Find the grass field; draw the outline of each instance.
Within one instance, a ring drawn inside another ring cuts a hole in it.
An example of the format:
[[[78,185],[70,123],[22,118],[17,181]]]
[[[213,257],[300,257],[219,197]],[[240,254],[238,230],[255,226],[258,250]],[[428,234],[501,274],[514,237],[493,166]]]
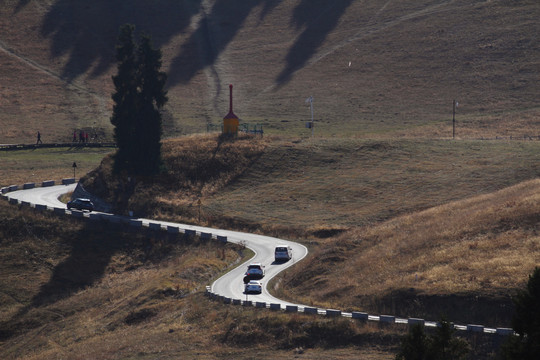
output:
[[[164,142],[170,176],[153,183],[156,190],[171,189],[166,185],[175,178],[174,191],[153,200],[157,216],[197,222],[193,201],[203,198],[203,222],[285,236],[305,243],[313,253],[306,261],[276,280],[271,286],[279,296],[323,306],[411,316],[437,317],[436,309],[445,308],[457,321],[494,321],[493,326],[507,325],[512,311],[509,299],[515,288],[523,285],[532,266],[540,261],[537,229],[538,217],[538,180],[538,163],[538,141],[394,141],[318,139],[248,138],[218,145],[216,136],[196,136]],[[251,338],[249,348],[267,358],[297,350],[315,359],[335,354],[336,358],[354,358],[360,354],[375,359],[391,359],[403,329],[349,328],[347,324],[320,323],[320,331],[338,326],[352,337],[345,347],[306,346],[313,335],[276,333],[274,343],[289,350],[268,349],[252,331],[253,315],[265,330],[296,326],[284,319],[274,320],[266,315],[246,314],[209,302],[213,310],[198,318],[203,305],[197,292],[181,301],[155,296],[155,291],[175,294],[180,285],[171,274],[186,278],[201,273],[192,257],[179,262],[161,253],[171,251],[159,241],[149,240],[152,246],[125,248],[120,244],[136,235],[105,233],[97,239],[84,235],[92,243],[114,237],[110,247],[77,248],[73,240],[86,231],[81,223],[64,235],[58,229],[74,226],[57,220],[38,218],[37,228],[27,225],[36,221],[33,214],[13,212],[11,206],[1,203],[5,213],[3,228],[4,299],[1,352],[9,358],[20,352],[41,359],[83,352],[113,358],[135,351],[145,355],[159,350],[154,340],[169,332],[172,343],[168,353],[172,358],[179,350],[195,356],[247,357],[241,337]],[[107,152],[70,153],[40,149],[33,152],[10,153],[1,177],[6,184],[19,183],[26,166],[38,168],[46,158],[45,178],[52,178],[77,156],[87,168],[97,167]],[[90,278],[70,268],[88,260],[83,254],[93,254],[102,261],[91,264]],[[226,349],[203,345],[216,340],[205,335],[209,327],[225,338]],[[30,340],[21,345],[11,331],[14,325]],[[475,350],[478,358],[485,356],[485,345],[494,352],[498,345],[484,343]],[[202,247],[198,250],[222,259],[222,250]],[[186,286],[203,287],[208,281],[189,280]],[[375,192],[363,191],[362,196],[351,195],[370,184]],[[58,292],[59,286],[67,281],[74,290]],[[267,217],[256,211],[258,203],[267,208]],[[304,213],[316,204],[326,211]],[[40,250],[44,241],[58,245]],[[231,207],[219,209],[229,196]],[[439,206],[429,207],[429,199],[437,200]],[[229,319],[220,325],[214,324],[216,318]],[[215,164],[208,173],[208,160]],[[137,201],[149,198],[151,190]],[[139,287],[141,277],[148,286]],[[298,318],[299,324],[313,320]],[[16,268],[20,276],[9,275]],[[336,193],[336,183],[344,194]],[[319,197],[308,189],[318,189]],[[46,328],[49,336],[39,335]],[[450,154],[452,167],[446,166]],[[106,159],[103,169],[110,169]],[[207,350],[197,350],[197,343]],[[29,262],[25,252],[32,254]]]
[[[205,209],[211,214],[215,212],[236,216],[269,226],[276,225],[310,228],[329,226],[346,227],[365,225],[478,194],[489,193],[530,178],[535,178],[540,172],[539,142],[473,141],[418,140],[390,140],[386,141],[364,140],[318,139],[298,142],[285,140],[272,142],[263,155],[252,165],[247,174],[214,195],[205,202]]]
[[[1,151],[2,167],[0,170],[0,183],[2,186],[15,185],[20,185],[29,182],[41,182],[47,180],[60,180],[64,178],[80,177],[97,167],[100,163],[105,155],[111,152],[111,149],[91,148],[77,148],[47,148],[31,150],[13,151]],[[72,165],[76,163],[75,173]]]
[[[152,211],[142,209],[149,198],[133,199],[132,206],[150,215],[172,218],[177,214],[183,214],[176,220],[193,221],[198,217],[197,201],[201,199],[201,221],[210,224],[227,217],[222,225],[226,226],[228,221],[269,232],[293,228],[307,236],[326,228],[345,229],[377,223],[401,215],[481,194],[487,194],[538,176],[540,172],[539,141],[533,141],[366,140],[362,139],[300,139],[276,137],[240,141],[233,145],[219,145],[216,136],[192,136],[187,138],[168,141],[164,144],[170,169],[174,176],[160,180],[159,192],[152,195]],[[137,194],[143,194],[142,185]]]
[[[540,7],[537,0],[513,2],[499,0],[309,1],[256,0],[248,2],[194,0],[149,2],[142,0],[124,1],[6,0],[0,8],[0,143],[34,143],[37,130],[45,142],[69,142],[74,129],[97,133],[102,140],[112,140],[111,116],[115,42],[119,26],[129,21],[151,36],[162,52],[169,100],[163,112],[164,156],[169,172],[158,179],[136,179],[133,194],[120,194],[123,179],[112,179],[109,149],[37,149],[32,151],[0,152],[0,186],[74,177],[72,164],[89,189],[111,201],[118,201],[118,211],[134,210],[139,215],[277,235],[303,242],[310,250],[310,257],[271,284],[276,295],[323,306],[437,318],[442,309],[455,320],[508,326],[512,311],[510,297],[540,261],[539,239],[540,111],[539,105]],[[85,224],[47,217],[0,202],[0,357],[5,359],[118,358],[235,358],[392,359],[405,328],[383,329],[343,321],[335,322],[300,316],[284,317],[227,307],[207,300],[199,290],[241,257],[242,249],[217,248],[201,243],[177,246],[142,234],[88,228]],[[210,124],[219,127],[229,107],[228,85],[234,83],[234,110],[243,123],[263,125],[264,139],[243,137],[234,142],[219,142],[216,134],[202,135]],[[473,339],[472,359],[491,358],[501,343]],[[314,96],[314,137],[304,124],[311,119],[306,97]],[[455,140],[452,136],[453,101],[457,99]],[[329,335],[332,344],[321,341]]]
[[[103,0],[82,4],[59,0],[11,1],[4,2],[0,12],[0,74],[4,84],[0,89],[2,102],[0,143],[33,142],[39,129],[47,142],[69,140],[73,129],[97,130],[110,139],[112,132],[110,122],[112,85],[111,76],[115,73],[114,48],[119,26],[126,22],[134,23],[140,32],[148,32],[163,52],[163,70],[168,73],[169,103],[165,106],[165,137],[204,132],[208,124],[220,125],[228,110],[228,84],[234,84],[235,112],[244,124],[261,124],[268,134],[287,134],[308,138],[311,132],[304,126],[311,116],[305,98],[314,96],[315,135],[320,136],[375,138],[450,138],[452,133],[452,102],[457,99],[457,135],[461,138],[481,138],[538,136],[538,75],[540,10],[536,0],[514,2],[469,0],[339,1],[310,3],[305,1],[259,0],[247,4],[204,0],[153,3],[142,0],[131,1],[129,5]]]
[[[276,284],[276,288],[283,288],[281,293],[291,299],[301,298],[303,302],[311,302],[320,306],[335,306],[352,310],[364,309],[373,312],[394,314],[404,317],[436,318],[443,313],[457,323],[480,323],[490,326],[511,326],[512,306],[511,297],[516,286],[524,286],[528,275],[540,262],[540,237],[538,233],[540,180],[536,179],[496,192],[453,202],[418,212],[397,217],[379,224],[351,230],[313,247],[315,253],[297,269]]]
[[[501,322],[509,326],[512,310],[510,298],[518,276],[523,284],[528,274],[540,260],[537,235],[538,207],[539,141],[451,141],[371,140],[259,138],[244,137],[235,142],[220,143],[217,136],[200,135],[165,142],[168,175],[148,183],[143,180],[136,184],[128,205],[148,216],[171,220],[255,231],[295,239],[308,245],[316,254],[290,275],[276,282],[276,290],[282,281],[287,284],[281,294],[293,301],[297,299],[324,307],[340,306],[349,309],[397,313],[405,317],[424,316],[435,318],[442,309],[461,322]],[[99,172],[84,178],[86,188],[91,188],[96,179],[110,179],[109,164]],[[482,311],[468,311],[479,296],[485,298]],[[197,203],[200,198],[202,203],[200,217]],[[365,274],[355,279],[356,272]]]

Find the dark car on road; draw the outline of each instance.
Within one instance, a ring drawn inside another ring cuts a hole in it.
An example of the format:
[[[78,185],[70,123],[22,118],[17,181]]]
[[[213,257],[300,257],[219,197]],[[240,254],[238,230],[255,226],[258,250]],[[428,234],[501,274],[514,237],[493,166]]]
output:
[[[75,198],[67,203],[67,208],[70,209],[75,208],[73,209],[82,210],[93,211],[94,209],[94,205],[90,199],[80,198]]]
[[[248,265],[248,268],[245,274],[246,279],[249,280],[256,280],[260,279],[264,277],[264,267],[259,263],[252,263]]]

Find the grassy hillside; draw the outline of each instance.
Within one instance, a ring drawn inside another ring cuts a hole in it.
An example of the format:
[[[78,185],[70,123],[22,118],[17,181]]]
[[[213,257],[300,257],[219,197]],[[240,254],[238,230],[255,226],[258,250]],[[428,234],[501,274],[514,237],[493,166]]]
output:
[[[88,188],[118,205],[118,209],[152,217],[274,234],[301,241],[309,247],[312,255],[271,284],[277,295],[317,305],[436,319],[444,311],[453,321],[508,326],[512,310],[509,298],[540,261],[538,236],[540,155],[539,124],[540,7],[537,0],[445,0],[363,1],[199,0],[159,1],[5,0],[0,7],[0,143],[33,142],[39,129],[43,141],[70,141],[74,129],[83,129],[110,141],[112,132],[110,123],[114,46],[119,25],[129,22],[151,35],[163,52],[164,69],[169,75],[169,100],[164,113],[164,156],[169,172],[158,179],[111,179],[109,151],[40,149],[15,153],[1,152],[0,185],[72,177],[72,162]],[[1,202],[0,213],[0,358],[50,359],[63,357],[118,358],[227,358],[278,357],[391,359],[404,329],[381,329],[356,323],[254,312],[208,301],[201,293],[206,284],[245,254],[241,249],[198,242],[179,244],[160,239],[33,213]],[[204,132],[209,124],[219,125],[228,111],[228,83],[234,84],[234,111],[245,123],[264,125],[265,138],[220,142],[216,135],[184,135]],[[315,97],[315,139],[304,126],[311,116],[305,98]],[[476,341],[473,358],[486,358],[492,349]],[[458,100],[456,140],[452,142],[452,100]],[[332,343],[320,342],[330,334]]]
[[[304,140],[278,137],[253,138],[244,136],[235,142],[220,142],[215,135],[197,135],[163,142],[164,156],[169,171],[167,175],[148,181],[140,178],[129,186],[132,196],[122,204],[141,215],[191,222],[199,222],[199,198],[201,202],[200,220],[203,224],[230,227],[244,227],[268,232],[277,231],[288,237],[288,232],[313,235],[326,229],[336,230],[362,226],[480,194],[487,194],[524,181],[537,178],[540,173],[540,143],[536,141],[515,142],[499,141],[398,140],[326,139]],[[127,184],[118,184],[110,174],[111,167],[109,158],[98,171],[91,173],[82,180],[86,187],[112,201]]]
[[[508,296],[525,283],[529,269],[540,261],[538,242],[538,179],[538,142],[460,141],[295,140],[267,137],[263,139],[242,138],[235,142],[218,142],[216,136],[192,136],[163,143],[169,175],[152,182],[137,180],[136,196],[128,198],[128,205],[151,204],[155,216],[198,222],[196,199],[203,199],[201,223],[256,230],[298,239],[310,248],[311,256],[272,284],[275,294],[299,301],[332,307],[437,319],[442,308],[453,320],[505,326],[512,312]],[[393,358],[402,328],[380,329],[355,323],[253,312],[208,301],[200,294],[213,277],[239,258],[234,249],[196,242],[175,244],[163,239],[42,215],[0,202],[1,305],[0,312],[0,357],[45,359],[82,354],[97,358],[124,358],[129,356],[175,358],[180,353],[194,358],[250,358],[255,351],[261,359],[303,354],[310,358]],[[24,175],[24,166],[38,168],[45,178],[55,178],[75,155],[88,168],[99,166],[99,154],[63,154],[40,148],[33,152],[10,152],[1,174],[4,184],[17,183]],[[106,179],[111,162],[106,156],[99,169],[84,178],[99,185],[99,179]],[[499,343],[475,342],[474,358],[485,358]],[[329,202],[321,201],[305,189],[317,189]],[[299,215],[316,204],[325,210],[309,214]],[[337,335],[328,344],[320,341],[330,334]],[[231,206],[219,209],[229,196]],[[448,170],[448,154],[455,154]],[[350,196],[361,188],[363,196]],[[334,191],[337,185],[346,197]],[[366,191],[370,185],[376,193]]]
[[[528,275],[540,262],[540,237],[538,233],[540,218],[540,180],[536,179],[489,194],[477,196],[406,215],[372,226],[352,230],[316,246],[314,254],[276,285],[281,294],[293,299],[354,310],[362,309],[378,313],[390,313],[405,317],[437,318],[442,313],[457,323],[480,323],[490,326],[511,326],[513,289],[524,286]]]
[[[148,216],[215,226],[239,228],[295,238],[311,247],[315,254],[285,279],[282,294],[293,300],[327,306],[384,313],[435,318],[444,310],[455,321],[509,325],[513,309],[510,299],[518,277],[523,282],[540,259],[540,249],[536,232],[540,218],[538,193],[540,168],[539,142],[468,141],[352,140],[324,140],[292,141],[285,139],[244,137],[234,142],[220,142],[216,136],[193,136],[165,142],[165,160],[170,174],[148,182],[141,178],[133,185],[127,208]],[[87,175],[83,182],[98,194],[102,183],[113,184],[108,164]],[[103,196],[110,198],[124,187],[112,187]],[[484,298],[479,312],[475,307],[479,297]]]
[[[118,27],[127,22],[135,24],[138,30],[151,34],[156,45],[163,49],[165,71],[169,74],[169,102],[166,108],[165,127],[167,136],[205,131],[208,123],[219,124],[228,110],[228,83],[235,84],[235,111],[245,123],[263,124],[266,132],[310,136],[303,124],[311,117],[305,99],[312,94],[315,99],[316,134],[355,137],[402,137],[447,138],[451,136],[452,100],[457,99],[457,136],[461,138],[538,136],[538,109],[540,44],[538,40],[540,9],[536,0],[514,2],[473,0],[340,1],[304,1],[256,0],[247,2],[194,0],[149,2],[141,0],[125,1],[7,0],[0,9],[0,94],[2,101],[0,143],[35,141],[36,130],[41,130],[44,141],[68,140],[73,129],[83,128],[110,137],[111,75],[115,73],[114,48]]]
[[[65,357],[79,359],[176,358],[210,359],[223,358],[250,359],[255,352],[261,360],[300,354],[315,359],[364,356],[369,359],[389,359],[404,329],[382,330],[345,319],[335,320],[298,315],[294,316],[238,307],[227,306],[207,299],[203,294],[207,285],[220,274],[252,254],[241,247],[191,239],[172,238],[149,233],[134,232],[127,227],[122,231],[113,226],[48,215],[28,208],[18,208],[1,200],[0,205],[0,358],[5,359],[56,359]]]
[[[196,315],[202,313],[201,301],[207,303],[201,295],[208,281],[239,259],[244,250],[230,246],[225,247],[216,243],[163,238],[138,233],[117,231],[115,227],[63,219],[23,209],[14,212],[12,207],[3,201],[0,205],[1,262],[0,352],[2,359],[48,359],[63,356],[82,358],[115,358],[128,354],[151,354],[159,351],[164,342],[157,346],[156,339],[164,335],[177,344],[172,353],[197,351],[196,347],[188,345],[195,339],[208,342],[212,338],[199,329],[189,334]]]
[[[29,182],[34,182],[39,183],[46,180],[53,180],[58,181],[64,178],[70,178],[74,176],[79,178],[97,167],[101,162],[104,156],[110,153],[112,149],[94,148],[82,148],[74,147],[72,148],[47,148],[30,150],[12,151],[4,151],[0,152],[2,163],[0,170],[0,186],[19,185]],[[77,165],[74,174],[73,163]]]

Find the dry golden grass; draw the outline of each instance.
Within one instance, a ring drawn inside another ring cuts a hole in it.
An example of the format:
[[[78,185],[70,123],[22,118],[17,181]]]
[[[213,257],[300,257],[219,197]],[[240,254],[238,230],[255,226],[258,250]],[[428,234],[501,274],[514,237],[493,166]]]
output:
[[[211,345],[212,334],[207,334],[205,328],[197,328],[196,307],[200,316],[205,317],[205,307],[200,304],[205,287],[211,279],[227,269],[229,265],[241,259],[242,249],[213,242],[188,241],[127,232],[123,233],[98,223],[92,224],[54,217],[24,208],[14,212],[14,207],[3,201],[0,205],[1,220],[0,227],[0,299],[0,358],[5,359],[50,359],[65,356],[72,358],[121,358],[130,354],[146,353],[151,354],[169,350],[172,358],[182,351],[198,351],[194,343],[200,340]],[[159,341],[164,335],[170,338],[168,342]]]
[[[368,288],[376,292],[383,292],[393,288],[411,287],[435,293],[455,293],[473,291],[486,291],[516,287],[516,278],[520,278],[523,285],[527,275],[540,261],[540,238],[537,233],[540,217],[540,180],[533,180],[495,193],[453,203],[427,210],[416,214],[400,217],[362,233],[348,234],[358,242],[377,238],[379,242],[353,261],[351,269],[357,269],[369,259],[382,259],[372,263],[365,279],[373,282]],[[395,257],[399,257],[399,263],[394,263]],[[414,280],[418,274],[418,281]]]
[[[165,130],[168,137],[204,132],[208,123],[219,125],[228,109],[228,83],[235,84],[235,111],[246,123],[263,125],[267,134],[290,134],[307,138],[311,135],[304,125],[311,113],[303,100],[311,94],[315,99],[316,136],[375,138],[451,138],[452,100],[461,102],[457,111],[458,137],[466,139],[484,137],[538,135],[538,38],[540,10],[536,0],[512,1],[457,1],[405,0],[397,2],[368,1],[306,4],[300,1],[232,2],[187,9],[179,2],[157,4],[142,0],[131,0],[129,13],[120,4],[105,0],[95,0],[80,8],[67,1],[37,0],[33,1],[4,1],[0,11],[0,75],[3,80],[0,143],[33,142],[40,128],[45,140],[68,140],[74,128],[101,129],[112,139],[112,127],[109,122],[112,105],[110,96],[113,91],[111,76],[115,73],[114,48],[118,29],[123,21],[134,23],[139,31],[149,33],[163,52],[163,68],[168,74],[169,101],[165,108]],[[206,28],[197,27],[197,18],[213,18]],[[109,17],[102,13],[123,13],[126,18]]]
[[[487,309],[499,308],[514,288],[523,284],[529,271],[528,266],[538,262],[538,179],[493,193],[484,190],[501,188],[510,183],[533,176],[536,170],[537,142],[456,142],[344,141],[330,140],[306,142],[275,138],[257,139],[245,138],[218,146],[216,136],[194,136],[185,140],[167,141],[164,147],[172,175],[162,183],[154,183],[156,192],[170,184],[171,196],[155,203],[171,202],[164,215],[169,216],[183,198],[194,199],[204,193],[204,204],[243,192],[248,200],[234,202],[235,218],[227,210],[223,223],[233,227],[258,225],[249,217],[253,203],[264,204],[273,218],[289,218],[289,224],[259,227],[294,237],[307,233],[316,235],[304,240],[314,254],[277,282],[276,293],[300,302],[334,308],[356,309],[435,319],[439,316],[431,307],[468,306],[465,300],[452,301],[451,296],[482,297],[479,303]],[[243,346],[234,341],[216,345],[216,336],[223,336],[233,329],[237,339],[251,333],[254,317],[267,324],[272,315],[241,314],[222,305],[201,299],[200,292],[210,277],[232,261],[237,254],[201,246],[175,258],[159,257],[169,248],[157,240],[152,246],[153,252],[148,253],[143,245],[128,251],[119,248],[111,255],[101,256],[90,247],[74,258],[68,241],[57,249],[48,242],[48,252],[43,251],[42,242],[66,227],[62,220],[43,219],[39,232],[30,226],[29,213],[12,213],[8,207],[2,228],[16,240],[28,231],[36,239],[15,243],[3,242],[2,299],[1,317],[26,330],[0,343],[2,357],[13,358],[18,354],[37,359],[68,357],[122,358],[136,354],[174,358],[180,352],[198,358],[232,357],[249,358]],[[321,192],[331,202],[320,209],[326,210],[326,220],[317,225],[305,226],[302,216],[296,222],[286,206],[293,201],[299,210],[317,203],[309,191],[298,191],[303,187],[332,190],[337,182],[341,192],[348,194],[358,188],[358,178],[370,186],[362,188],[363,199],[331,201],[337,192]],[[397,336],[394,332],[380,334],[369,327],[355,329],[369,346],[331,350],[336,357],[349,358],[364,354],[380,359],[391,358]],[[424,208],[433,197],[444,205],[398,216],[381,213],[379,218],[390,217],[371,226],[356,227],[350,224],[373,222],[373,218],[363,219],[368,197],[381,208],[397,203],[408,203],[408,208]],[[260,353],[262,358],[272,358],[277,354],[290,354],[291,349],[274,351],[275,346],[291,338],[278,337],[272,345],[255,345],[248,351]],[[30,307],[26,313],[17,315],[42,288],[41,294],[61,294],[58,299],[45,306]],[[90,282],[84,273],[67,271],[66,263],[93,270],[99,276]],[[305,355],[315,359],[329,355],[328,350],[306,348]],[[412,307],[410,297],[396,292],[414,287],[413,298],[423,303]],[[454,154],[452,168],[460,171],[455,175],[445,169],[446,154]],[[494,326],[507,325],[509,309],[504,309]],[[349,217],[343,224],[332,223],[335,216],[329,209]],[[62,284],[79,283],[69,295],[60,291]],[[198,172],[196,164],[205,166],[213,160],[213,172]],[[89,262],[82,254],[105,259],[106,264]],[[110,159],[105,159],[100,170],[103,174],[110,172]],[[461,309],[454,319],[475,319]],[[177,217],[196,219],[191,199],[191,212]],[[382,175],[397,180],[385,188]],[[454,192],[444,191],[449,183],[457,185]],[[68,235],[85,245],[80,234]],[[7,182],[12,184],[11,171],[5,170]],[[439,296],[431,305],[425,301],[430,296]],[[3,336],[13,328],[2,324]],[[455,196],[463,196],[464,200],[448,203]],[[88,175],[87,179],[97,179],[99,171]],[[282,202],[283,194],[295,197]],[[488,193],[477,197],[471,195],[483,191]],[[293,324],[283,323],[278,326],[288,328]],[[25,250],[32,254],[29,264]],[[178,161],[177,154],[187,153]],[[391,304],[387,294],[394,297]]]
[[[131,357],[173,359],[178,357],[204,359],[227,358],[250,359],[255,353],[261,360],[297,354],[307,358],[322,359],[329,355],[345,359],[364,354],[372,359],[387,359],[391,357],[403,329],[381,331],[375,327],[343,319],[338,321],[299,315],[292,316],[242,307],[225,306],[218,302],[209,301],[203,294],[205,285],[239,258],[240,248],[210,242],[172,243],[166,239],[149,237],[141,234],[119,232],[94,223],[88,232],[87,223],[54,217],[22,208],[15,213],[12,206],[3,201],[0,205],[1,220],[0,264],[0,358],[5,359],[122,359]],[[328,333],[341,340],[337,342],[329,338]],[[319,343],[321,337],[328,341]]]
[[[73,165],[74,161],[77,165],[75,176],[79,178],[97,167],[105,156],[113,150],[105,148],[40,148],[32,150],[12,151],[1,151],[0,156],[2,160],[2,165],[0,168],[0,186],[19,185],[30,182],[40,183],[46,180],[52,180],[59,181],[64,178],[71,178],[74,176]]]
[[[321,246],[299,269],[285,278],[283,285],[285,294],[292,288],[290,296],[306,301],[356,309],[366,306],[373,311],[381,310],[372,302],[374,298],[382,298],[397,291],[413,291],[413,295],[434,296],[509,297],[514,289],[524,286],[530,273],[540,262],[540,180],[536,179],[493,193],[454,202],[416,213],[402,216],[370,227],[355,229],[342,234]],[[401,315],[415,316],[414,312]]]
[[[265,132],[298,137],[250,142],[217,145],[216,139],[197,137],[163,144],[172,175],[148,191],[140,188],[125,206],[152,216],[199,223],[197,201],[201,199],[203,224],[253,230],[302,239],[318,256],[281,280],[279,290],[296,301],[417,315],[433,315],[455,291],[482,298],[478,303],[495,310],[508,303],[493,298],[525,282],[528,266],[538,264],[538,198],[530,194],[530,205],[526,200],[529,183],[523,186],[524,196],[495,191],[539,177],[538,142],[505,142],[447,141],[451,135],[451,105],[454,98],[461,102],[456,115],[458,139],[538,136],[538,0],[439,3],[408,1],[396,2],[353,2],[340,13],[341,2],[310,4],[310,14],[300,1],[253,2],[249,5],[220,2],[205,15],[176,10],[179,3],[170,2],[148,12],[148,1],[132,1],[132,14],[155,14],[159,22],[135,17],[130,20],[164,46],[164,68],[170,76],[164,126],[167,137],[204,131],[208,123],[220,124],[227,108],[226,83],[234,82],[236,111],[246,122],[264,124]],[[217,343],[213,333],[222,335],[232,328],[240,337],[251,330],[253,313],[238,322],[240,309],[223,313],[221,304],[209,304],[197,294],[180,300],[158,297],[160,289],[180,294],[197,288],[196,278],[217,266],[213,261],[202,267],[186,259],[190,266],[179,271],[188,278],[169,277],[180,265],[166,261],[151,263],[141,258],[141,252],[111,256],[106,267],[78,257],[84,267],[106,271],[93,283],[82,272],[67,273],[64,265],[70,256],[66,240],[56,253],[42,242],[66,224],[47,219],[37,229],[28,224],[29,215],[14,219],[4,208],[1,241],[3,261],[0,314],[3,320],[22,307],[57,273],[68,278],[42,288],[47,294],[62,294],[61,287],[74,282],[86,285],[50,305],[33,308],[19,319],[23,335],[0,342],[1,358],[177,358],[179,353],[196,358],[250,358],[255,351],[262,358],[301,356],[305,358],[390,358],[388,349],[310,351],[303,354],[260,345],[252,349]],[[40,129],[46,141],[69,141],[73,128],[97,129],[111,139],[110,117],[115,33],[119,24],[102,14],[122,11],[118,2],[95,0],[80,8],[66,1],[5,1],[0,8],[0,75],[3,80],[0,143],[35,142],[35,132]],[[72,176],[71,163],[78,161],[78,175],[93,170],[104,155],[49,156],[37,150],[38,157],[1,154],[0,182],[3,186]],[[310,113],[303,100],[309,95],[315,96],[316,141],[304,127]],[[193,16],[212,18],[207,29],[213,48],[201,38]],[[120,181],[94,187],[105,195],[118,188]],[[423,295],[443,296],[429,309]],[[459,316],[472,303],[456,301]],[[210,61],[196,57],[210,52],[217,56]],[[491,193],[508,196],[507,202],[497,201]],[[214,262],[232,260],[216,252]],[[412,302],[420,305],[399,308],[399,302]],[[394,293],[414,287],[411,296]],[[106,174],[111,163],[108,158],[102,166]],[[87,177],[98,184],[99,173]]]
[[[261,156],[267,144],[266,139],[241,134],[233,140],[213,135],[202,135],[198,134],[178,139],[170,139],[163,142],[163,159],[166,164],[168,176],[176,181],[177,188],[186,189],[193,193],[198,193],[200,197],[209,196],[222,189],[240,176],[255,161]],[[167,198],[163,195],[162,199]]]
[[[86,189],[116,205],[116,212],[133,211],[140,216],[166,217],[172,220],[194,221],[198,214],[196,206],[199,199],[203,201],[235,181],[261,156],[268,141],[241,134],[233,141],[213,134],[211,135],[194,135],[178,139],[170,139],[163,142],[163,159],[167,171],[158,177],[150,179],[140,178],[128,186],[128,180],[112,176],[112,157],[105,158],[102,165],[81,179]],[[134,187],[129,194],[119,190]]]
[[[273,137],[259,139],[247,137],[220,145],[216,135],[200,135],[168,142],[164,146],[169,172],[164,178],[149,183],[142,180],[130,203],[153,209],[153,216],[185,222],[199,223],[197,200],[202,199],[200,223],[296,238],[312,248],[316,254],[290,276],[278,281],[276,291],[292,300],[328,307],[341,307],[379,312],[396,312],[395,302],[404,303],[396,309],[401,315],[438,317],[436,299],[443,299],[451,308],[484,296],[493,304],[474,314],[452,310],[451,315],[466,321],[482,322],[501,306],[500,321],[508,324],[511,313],[511,291],[524,283],[527,275],[539,260],[536,227],[538,215],[537,180],[527,181],[538,176],[538,141],[439,141],[318,139],[307,141]],[[107,165],[96,172],[106,179],[111,167]],[[87,188],[91,188],[94,176],[89,174]]]
[[[149,216],[187,222],[199,222],[199,198],[201,202],[200,222],[207,225],[240,228],[299,238],[308,236],[325,237],[345,229],[382,221],[399,215],[422,210],[451,201],[494,191],[538,176],[540,160],[537,141],[449,141],[369,140],[317,139],[306,141],[299,139],[268,137],[264,139],[250,138],[217,146],[217,135],[198,135],[184,139],[164,142],[164,156],[170,172],[167,176],[149,184],[142,180],[130,202],[131,209],[139,209]],[[86,187],[97,189],[95,175],[91,174],[85,179]],[[107,178],[110,165],[99,171],[102,177]],[[105,197],[110,196],[111,192],[105,192]]]

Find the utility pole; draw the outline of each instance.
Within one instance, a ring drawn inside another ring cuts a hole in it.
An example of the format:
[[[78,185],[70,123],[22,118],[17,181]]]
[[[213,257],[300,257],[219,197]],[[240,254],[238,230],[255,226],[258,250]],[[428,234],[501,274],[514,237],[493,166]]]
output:
[[[312,138],[314,135],[314,124],[313,107],[313,96],[310,96],[310,97],[306,99],[306,103],[308,102],[310,103],[311,117],[311,122]]]
[[[198,222],[200,226],[201,209],[201,201],[199,198],[197,202],[198,208]]]
[[[455,100],[453,100],[453,110],[452,129],[452,138],[455,139],[455,118],[456,108],[458,104],[459,103]]]

